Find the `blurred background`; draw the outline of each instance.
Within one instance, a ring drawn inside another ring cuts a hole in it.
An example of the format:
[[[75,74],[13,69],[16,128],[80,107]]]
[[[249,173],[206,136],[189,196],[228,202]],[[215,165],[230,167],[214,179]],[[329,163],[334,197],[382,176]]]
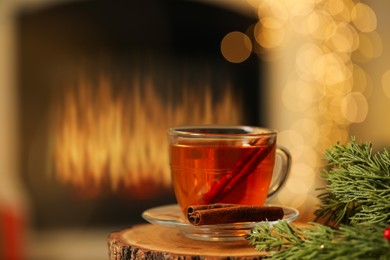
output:
[[[292,171],[284,189],[270,202],[297,208],[301,212],[298,221],[311,221],[317,204],[317,189],[323,185],[320,178],[324,151],[337,142],[346,143],[352,135],[359,141],[372,141],[376,150],[388,147],[390,140],[390,122],[386,120],[390,105],[390,72],[389,57],[386,10],[390,6],[384,1],[321,0],[216,0],[212,1],[168,0],[117,1],[95,0],[1,0],[0,8],[0,259],[108,259],[107,238],[109,233],[144,221],[140,214],[148,208],[175,202],[169,176],[166,134],[167,127],[184,124],[237,124],[258,125],[275,129],[280,133],[278,143],[290,149],[293,157]]]

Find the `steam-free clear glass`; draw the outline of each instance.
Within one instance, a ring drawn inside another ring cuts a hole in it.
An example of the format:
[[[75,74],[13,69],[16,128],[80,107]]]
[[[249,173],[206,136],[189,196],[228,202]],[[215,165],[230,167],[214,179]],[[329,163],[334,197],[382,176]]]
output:
[[[277,132],[268,129],[249,126],[184,126],[172,128],[168,130],[171,172],[175,194],[179,205],[183,213],[189,205],[220,203],[232,203],[246,205],[263,205],[267,199],[274,194],[281,188],[287,177],[290,170],[291,156],[287,150],[277,145]],[[280,158],[280,166],[278,171],[274,171],[276,157]]]

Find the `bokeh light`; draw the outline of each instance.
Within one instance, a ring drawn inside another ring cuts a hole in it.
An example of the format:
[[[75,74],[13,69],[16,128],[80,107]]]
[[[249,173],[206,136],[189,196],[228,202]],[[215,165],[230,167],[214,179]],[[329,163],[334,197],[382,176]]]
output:
[[[354,123],[358,123],[363,122],[366,118],[368,111],[368,104],[366,99],[364,95],[358,92],[352,92],[345,96],[342,101],[342,107],[341,105],[343,115],[349,122]]]
[[[382,88],[385,95],[389,98],[390,98],[390,70],[388,70],[383,74],[382,79]]]
[[[380,35],[376,32],[377,22],[376,14],[371,7],[359,1],[349,0],[297,0],[293,1],[283,0],[264,0],[260,1],[246,0],[258,13],[258,23],[252,27],[254,49],[260,58],[277,69],[295,62],[295,69],[288,71],[288,75],[282,75],[286,82],[275,81],[281,85],[280,100],[283,109],[294,116],[281,123],[285,128],[280,131],[279,141],[290,150],[294,159],[292,173],[284,191],[277,195],[276,202],[297,207],[301,210],[303,220],[310,220],[310,206],[317,201],[315,189],[321,186],[319,175],[324,162],[323,157],[324,151],[337,142],[346,142],[349,138],[349,126],[365,122],[369,113],[369,99],[373,89],[370,75],[364,68],[364,64],[381,55],[383,51],[383,44]],[[390,70],[384,73],[382,79],[382,89],[385,95],[390,98]],[[278,108],[278,113],[284,111]]]
[[[377,25],[377,21],[375,13],[368,5],[362,3],[358,3],[352,8],[351,15],[352,21],[355,27],[362,32],[371,32],[375,30]]]
[[[284,42],[285,38],[285,32],[283,27],[265,27],[260,21],[255,27],[255,35],[254,35],[256,40],[259,45],[266,49],[271,49],[281,45]]]
[[[225,59],[233,63],[239,63],[244,61],[251,55],[252,51],[252,44],[250,38],[245,34],[241,32],[236,31],[228,33],[222,40],[221,45],[221,52]]]

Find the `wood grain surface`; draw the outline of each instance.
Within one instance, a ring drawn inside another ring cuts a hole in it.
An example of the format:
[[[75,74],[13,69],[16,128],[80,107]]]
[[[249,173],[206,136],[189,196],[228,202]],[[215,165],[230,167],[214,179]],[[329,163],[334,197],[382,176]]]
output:
[[[264,252],[259,252],[245,240],[235,241],[202,241],[189,239],[182,235],[178,229],[170,228],[149,224],[139,224],[126,229],[111,233],[108,238],[109,259],[114,260],[147,259],[214,259],[227,259],[231,260],[238,259],[260,259],[268,253]]]

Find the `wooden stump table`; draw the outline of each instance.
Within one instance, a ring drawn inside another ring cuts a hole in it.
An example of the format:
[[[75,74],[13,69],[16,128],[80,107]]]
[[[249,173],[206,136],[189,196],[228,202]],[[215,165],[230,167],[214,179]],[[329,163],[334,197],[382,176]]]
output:
[[[150,259],[179,259],[183,260],[192,259],[225,259],[234,260],[243,259],[247,260],[252,259],[260,259],[268,253],[258,251],[245,240],[235,241],[225,241],[221,242],[192,240],[183,236],[179,230],[150,224],[141,224],[116,232],[109,234],[108,242],[109,256],[111,260]]]

